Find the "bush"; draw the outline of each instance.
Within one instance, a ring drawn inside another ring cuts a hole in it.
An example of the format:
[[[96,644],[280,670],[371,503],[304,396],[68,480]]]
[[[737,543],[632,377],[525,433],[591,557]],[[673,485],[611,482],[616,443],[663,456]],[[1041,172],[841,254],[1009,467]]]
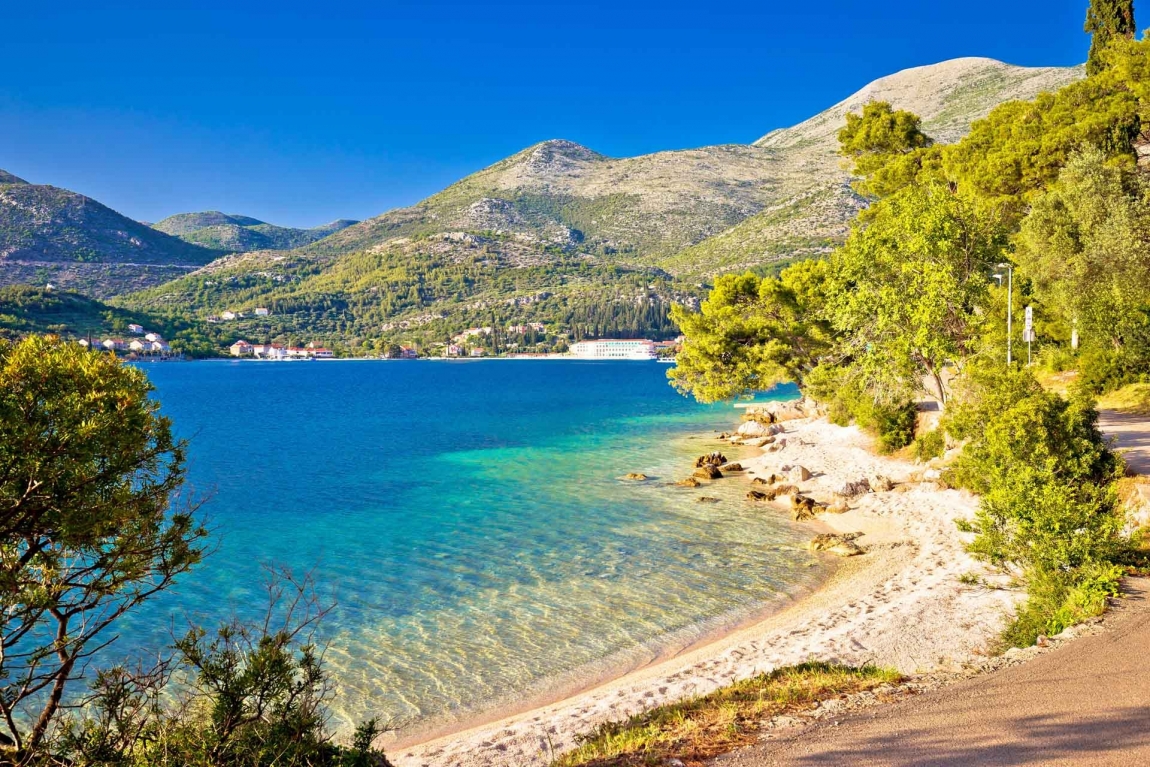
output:
[[[936,429],[919,436],[914,443],[914,454],[917,461],[924,462],[940,457],[945,453],[945,435],[942,429]]]
[[[1123,569],[1116,565],[1095,564],[1071,571],[1056,571],[1036,570],[1028,575],[1028,600],[1000,637],[1005,647],[1021,647],[1033,645],[1039,636],[1054,636],[1066,628],[1105,612],[1108,598],[1117,597]]]

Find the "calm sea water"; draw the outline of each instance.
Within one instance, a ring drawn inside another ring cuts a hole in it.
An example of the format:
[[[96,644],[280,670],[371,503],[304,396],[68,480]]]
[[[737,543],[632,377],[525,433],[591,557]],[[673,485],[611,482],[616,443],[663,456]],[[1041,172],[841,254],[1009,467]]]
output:
[[[190,444],[191,479],[199,490],[213,492],[205,509],[219,535],[219,548],[206,563],[128,625],[116,652],[164,643],[174,614],[214,622],[235,613],[252,616],[265,605],[260,585],[264,563],[311,571],[336,606],[324,626],[328,666],[337,683],[336,721],[341,724],[371,716],[405,726],[461,718],[483,708],[557,690],[565,681],[643,662],[759,611],[765,603],[800,589],[818,576],[799,534],[783,517],[743,502],[745,483],[730,479],[696,491],[667,484],[691,473],[693,457],[711,446],[705,435],[737,420],[731,407],[702,407],[676,394],[665,381],[665,364],[626,362],[495,361],[435,362],[298,362],[294,363],[214,362],[146,365],[164,409]],[[643,471],[656,481],[629,484],[616,478],[630,471]],[[721,503],[698,503],[703,492]]]

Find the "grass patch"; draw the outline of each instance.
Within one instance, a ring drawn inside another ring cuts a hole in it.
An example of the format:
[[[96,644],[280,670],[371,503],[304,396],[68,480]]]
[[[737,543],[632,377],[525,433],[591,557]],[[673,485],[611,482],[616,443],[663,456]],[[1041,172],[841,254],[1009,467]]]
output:
[[[1028,599],[1002,634],[1000,650],[1033,645],[1039,636],[1054,636],[1069,627],[1106,612],[1108,599],[1119,596],[1119,582],[1125,570],[1116,565],[1089,565],[1077,571],[1065,572],[1058,571],[1033,573],[1027,581]]]
[[[605,723],[581,740],[581,745],[556,760],[552,767],[648,767],[662,764],[674,756],[690,766],[754,742],[771,717],[809,708],[813,703],[900,681],[900,675],[895,671],[868,665],[858,668],[818,662],[811,662],[781,669],[733,684],[708,695],[653,709],[622,722]]]
[[[1122,413],[1146,416],[1150,416],[1150,383],[1134,383],[1123,387],[1115,391],[1100,397],[1097,404],[1099,409],[1116,411]]]

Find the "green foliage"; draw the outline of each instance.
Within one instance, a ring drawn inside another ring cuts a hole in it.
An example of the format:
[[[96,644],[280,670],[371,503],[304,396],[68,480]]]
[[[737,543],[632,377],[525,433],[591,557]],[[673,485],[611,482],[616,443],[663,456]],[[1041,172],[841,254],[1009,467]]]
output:
[[[1146,108],[1146,86],[1140,81],[1150,60],[1150,42],[1139,42],[1114,50],[1115,66],[1100,75],[1067,86],[1057,92],[1043,94],[1031,102],[1009,102],[994,109],[986,119],[975,122],[968,137],[944,150],[941,161],[945,179],[964,191],[997,201],[1014,217],[1022,217],[1027,199],[1053,182],[1075,152],[1092,147],[1113,158],[1133,158],[1132,144],[1141,129],[1141,118]]]
[[[778,278],[759,278],[753,274],[729,275],[718,278],[714,288],[698,314],[675,305],[670,318],[683,330],[687,338],[677,358],[677,366],[667,373],[674,386],[681,392],[707,402],[730,398],[749,391],[762,391],[784,381],[801,382],[805,374],[816,365],[819,357],[828,347],[829,338],[825,324],[818,319],[818,306],[823,290],[827,268],[825,262],[811,261],[797,264],[783,271]]]
[[[162,590],[200,561],[206,533],[176,494],[185,479],[185,445],[175,440],[143,373],[108,356],[53,338],[31,336],[16,345],[0,342],[0,640],[5,651],[0,655],[0,724],[19,752],[36,753],[49,735],[71,678],[120,617]]]
[[[1073,156],[1050,189],[1035,199],[1030,214],[1024,219],[1018,239],[1017,258],[1021,273],[1031,280],[1036,296],[1046,302],[1066,323],[1076,323],[1084,348],[1122,351],[1128,347],[1146,348],[1150,287],[1150,260],[1145,256],[1150,249],[1150,185],[1137,171],[1107,162],[1104,153],[1092,148]]]
[[[856,227],[844,246],[832,255],[829,267],[831,276],[827,299],[827,316],[841,340],[843,354],[851,360],[852,374],[862,387],[886,402],[906,400],[924,388],[924,379],[931,383],[926,392],[945,402],[948,395],[941,368],[950,361],[960,362],[969,355],[980,332],[981,317],[976,308],[984,302],[991,265],[999,260],[1005,237],[999,221],[974,204],[939,185],[913,186],[877,202],[868,214],[868,224]]]
[[[921,130],[921,118],[907,111],[895,111],[888,102],[872,102],[865,104],[861,115],[850,113],[846,116],[847,124],[838,132],[839,154],[854,160],[853,174],[857,176],[872,177],[855,186],[861,193],[877,197],[889,194],[913,182],[921,169],[926,151],[934,141]]]
[[[1072,571],[1058,571],[1038,570],[1031,573],[1027,580],[1028,599],[1002,634],[1001,641],[1005,647],[1024,647],[1034,644],[1039,636],[1054,636],[1066,628],[1105,612],[1107,601],[1120,593],[1120,579],[1124,574],[1123,568],[1114,565],[1092,564]]]
[[[935,429],[919,436],[913,443],[916,461],[924,462],[941,457],[945,452],[946,446],[945,433],[940,429]]]
[[[1131,39],[1137,31],[1134,18],[1133,0],[1091,0],[1083,30],[1092,34],[1092,41],[1087,62],[1087,75],[1097,75],[1106,68],[1106,57],[1102,54],[1111,42],[1118,38]]]

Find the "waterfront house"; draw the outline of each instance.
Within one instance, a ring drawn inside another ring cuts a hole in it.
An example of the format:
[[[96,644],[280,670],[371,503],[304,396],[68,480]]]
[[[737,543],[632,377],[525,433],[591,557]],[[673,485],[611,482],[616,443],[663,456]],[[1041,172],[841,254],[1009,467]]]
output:
[[[116,339],[111,338],[103,340],[102,344],[103,348],[109,351],[124,351],[127,347],[125,343],[122,339]]]
[[[263,307],[258,307],[254,309],[254,316],[268,316],[270,313],[268,309]]]
[[[244,340],[239,340],[232,344],[230,348],[231,355],[236,357],[249,356],[253,353],[252,349],[252,345]]]
[[[445,347],[444,356],[453,356],[457,357],[462,355],[464,351],[462,346],[453,343]]]
[[[480,347],[476,347],[471,349],[469,357],[482,357],[486,355],[486,350]]]
[[[160,334],[154,332],[150,332],[144,335],[145,341],[152,342],[161,342],[164,340]]]
[[[407,346],[401,346],[401,352],[400,357],[406,359],[414,359],[418,358],[418,354],[417,350],[411,347]]]
[[[133,339],[129,344],[129,350],[136,352],[142,352],[150,348],[150,344],[148,342],[137,339]]]
[[[171,351],[169,344],[161,339],[161,340],[150,342],[147,351],[154,353],[158,353],[165,354]]]
[[[144,333],[144,327],[138,324],[129,324],[128,327],[129,332],[136,335],[140,335]]]
[[[253,356],[263,359],[284,359],[288,356],[286,348],[279,344],[273,343],[268,344],[257,344],[252,346],[252,352]]]

